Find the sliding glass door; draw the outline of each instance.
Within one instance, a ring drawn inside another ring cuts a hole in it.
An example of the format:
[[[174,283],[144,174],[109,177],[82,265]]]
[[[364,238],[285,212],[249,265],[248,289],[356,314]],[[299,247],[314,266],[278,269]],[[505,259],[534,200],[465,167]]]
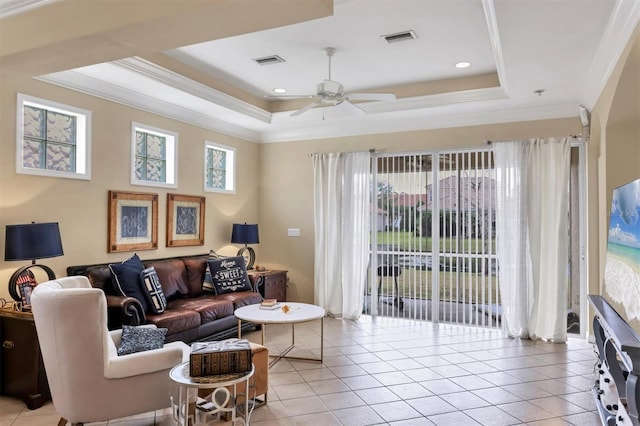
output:
[[[479,150],[380,154],[372,155],[371,261],[364,310],[368,314],[493,327],[500,327],[501,304],[496,251],[496,220],[510,220],[495,217],[496,185],[492,148]],[[567,213],[570,217],[571,257],[567,266],[571,285],[567,296],[568,332],[580,333],[580,317],[584,317],[584,289],[583,238],[584,220],[582,175],[584,176],[582,145],[573,147],[571,183],[569,189],[571,202]]]

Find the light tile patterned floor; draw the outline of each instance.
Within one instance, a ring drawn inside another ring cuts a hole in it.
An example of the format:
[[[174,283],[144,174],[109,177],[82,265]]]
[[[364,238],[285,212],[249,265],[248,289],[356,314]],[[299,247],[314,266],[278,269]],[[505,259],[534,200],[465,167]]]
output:
[[[596,357],[592,345],[581,339],[571,338],[566,345],[508,339],[500,331],[400,319],[363,317],[357,322],[326,318],[324,329],[324,363],[282,360],[270,370],[269,405],[255,409],[250,424],[257,426],[286,425],[447,425],[601,425],[591,393]],[[51,402],[37,410],[28,410],[20,400],[0,396],[0,425],[57,425],[58,417]],[[320,350],[320,321],[296,325],[295,333],[297,346],[292,355],[318,357]],[[173,425],[168,409],[123,419],[109,421],[108,425]],[[291,340],[291,326],[270,325],[267,329],[267,345],[272,353],[285,348]],[[245,336],[258,343],[261,333],[253,332]]]

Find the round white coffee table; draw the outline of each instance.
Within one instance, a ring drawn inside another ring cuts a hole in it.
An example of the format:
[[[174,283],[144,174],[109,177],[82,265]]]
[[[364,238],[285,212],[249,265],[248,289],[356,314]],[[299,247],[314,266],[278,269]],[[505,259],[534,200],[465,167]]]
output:
[[[253,376],[255,369],[254,365],[249,372],[215,376],[191,377],[189,370],[189,361],[177,365],[170,370],[170,379],[179,385],[179,400],[177,406],[172,402],[173,419],[176,423],[186,426],[192,424],[208,424],[210,420],[215,420],[221,413],[231,413],[232,424],[237,423],[237,411],[236,396],[242,393],[245,397],[242,409],[242,424],[248,425],[254,405],[249,403],[249,380]],[[211,408],[205,411],[198,407],[195,413],[189,413],[189,401],[195,401],[197,396],[189,397],[190,390],[202,389],[213,389]],[[232,394],[226,386],[234,386]],[[244,382],[244,387],[238,387]]]
[[[270,310],[266,309],[261,309],[259,304],[248,305],[235,310],[234,314],[238,319],[238,338],[241,338],[242,328],[242,321],[245,321],[262,325],[261,344],[264,345],[266,324],[291,324],[292,328],[292,336],[291,345],[278,355],[270,355],[275,358],[270,362],[269,368],[282,358],[311,361],[323,362],[323,334],[325,310],[318,306],[310,304],[294,302],[281,302],[280,306],[286,305],[290,308],[286,313],[280,308]],[[295,346],[295,324],[312,321],[319,319],[321,323],[320,344],[320,358],[310,358],[286,356]]]

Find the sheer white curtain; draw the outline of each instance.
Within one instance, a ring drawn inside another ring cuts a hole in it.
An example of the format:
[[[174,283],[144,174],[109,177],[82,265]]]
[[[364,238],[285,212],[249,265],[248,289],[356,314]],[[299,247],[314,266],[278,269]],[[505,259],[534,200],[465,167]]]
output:
[[[566,342],[566,324],[568,273],[568,185],[570,162],[570,141],[566,138],[555,138],[495,143],[494,151],[497,179],[497,253],[499,261],[499,274],[502,302],[502,322],[504,330],[512,337],[547,339],[556,342]]]
[[[315,273],[315,303],[324,308],[329,315],[350,319],[357,319],[361,315],[364,298],[364,292],[369,256],[370,191],[369,187],[370,165],[370,156],[368,152],[330,153],[312,155],[314,175]]]

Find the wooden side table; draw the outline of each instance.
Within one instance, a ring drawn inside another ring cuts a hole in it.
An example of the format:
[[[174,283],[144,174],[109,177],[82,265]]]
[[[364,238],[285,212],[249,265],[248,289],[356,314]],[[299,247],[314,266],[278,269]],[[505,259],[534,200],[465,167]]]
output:
[[[19,398],[23,400],[29,409],[36,409],[40,407],[51,398],[45,370],[39,345],[33,316],[31,312],[24,312],[3,308],[0,311],[0,394]]]
[[[276,299],[279,301],[287,301],[286,296],[286,291],[288,279],[287,274],[288,271],[282,270],[272,270],[258,271],[252,270],[247,272],[253,285],[265,299]]]

